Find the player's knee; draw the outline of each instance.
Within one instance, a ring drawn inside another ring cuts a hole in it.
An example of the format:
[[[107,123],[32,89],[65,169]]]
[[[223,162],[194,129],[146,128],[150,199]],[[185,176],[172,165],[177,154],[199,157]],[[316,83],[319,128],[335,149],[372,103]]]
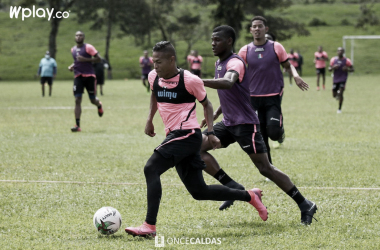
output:
[[[267,125],[267,134],[270,139],[274,141],[275,141],[279,140],[282,136],[284,131],[282,130],[284,129],[278,126],[269,125],[268,127]]]
[[[207,187],[207,185],[201,186],[197,185],[199,186],[194,186],[190,188],[188,186],[188,190],[192,197],[196,200],[205,200],[205,195]]]
[[[144,172],[145,176],[149,176],[153,174],[154,174],[156,168],[154,166],[153,162],[149,160],[148,161],[145,166],[144,168]]]

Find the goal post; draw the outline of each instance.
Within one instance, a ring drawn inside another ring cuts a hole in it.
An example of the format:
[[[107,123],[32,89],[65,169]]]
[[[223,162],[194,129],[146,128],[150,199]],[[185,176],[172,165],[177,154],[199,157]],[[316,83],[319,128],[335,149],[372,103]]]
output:
[[[346,40],[351,40],[351,55],[350,59],[353,65],[354,63],[354,40],[357,39],[380,39],[380,35],[361,35],[357,36],[343,36],[343,47],[346,52]]]

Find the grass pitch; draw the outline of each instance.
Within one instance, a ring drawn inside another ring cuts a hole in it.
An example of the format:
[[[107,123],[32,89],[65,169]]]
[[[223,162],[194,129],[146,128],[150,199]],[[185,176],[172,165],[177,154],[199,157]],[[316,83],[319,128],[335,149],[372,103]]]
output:
[[[146,216],[146,189],[143,167],[154,149],[164,138],[163,126],[158,112],[155,119],[156,137],[150,138],[143,133],[149,105],[149,96],[139,81],[126,81],[108,81],[104,87],[105,96],[99,96],[105,107],[105,115],[99,119],[95,106],[84,96],[82,106],[81,133],[73,133],[69,130],[75,123],[73,110],[72,81],[55,81],[53,87],[53,96],[42,98],[39,82],[2,82],[0,96],[0,221],[0,249],[155,249],[155,241],[129,236],[124,232],[124,227],[141,225]],[[163,194],[157,225],[157,233],[168,238],[220,238],[221,244],[166,244],[166,248],[177,249],[379,249],[380,226],[378,222],[380,202],[379,140],[380,136],[380,108],[377,103],[380,87],[377,76],[361,76],[349,75],[342,114],[335,114],[339,104],[331,95],[331,78],[327,79],[327,90],[315,92],[315,78],[305,78],[312,88],[307,92],[302,92],[295,86],[290,87],[287,78],[283,103],[283,109],[286,138],[284,145],[272,151],[274,165],[289,175],[305,196],[318,204],[317,220],[310,226],[300,225],[300,213],[295,203],[271,182],[266,182],[237,144],[212,153],[230,176],[248,188],[258,187],[264,190],[263,201],[270,213],[268,221],[262,222],[257,213],[250,205],[238,201],[230,210],[222,212],[218,210],[220,202],[192,200],[173,168],[162,176]],[[92,223],[93,214],[102,206],[112,206],[118,209],[123,219],[122,229],[113,236],[99,236]],[[208,88],[208,95],[216,109],[218,105],[216,91]],[[205,173],[206,182],[210,184],[217,182]],[[203,118],[202,110],[198,104],[198,119]]]

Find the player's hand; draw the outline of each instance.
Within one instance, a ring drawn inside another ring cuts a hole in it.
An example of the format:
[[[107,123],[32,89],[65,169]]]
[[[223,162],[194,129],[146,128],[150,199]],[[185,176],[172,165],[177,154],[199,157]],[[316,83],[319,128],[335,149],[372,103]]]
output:
[[[302,78],[298,76],[299,77],[294,77],[295,82],[299,88],[303,91],[308,90],[309,86]]]
[[[71,71],[75,70],[74,69],[74,67],[75,66],[72,65],[68,66],[68,70]]]
[[[145,134],[151,137],[153,137],[157,134],[154,131],[154,126],[152,122],[153,121],[147,121],[145,128]]]
[[[78,62],[86,62],[87,60],[88,59],[80,55],[79,54],[76,58]]]
[[[207,127],[206,119],[204,119],[206,118],[202,119],[200,126],[200,128]]]
[[[334,69],[335,70],[339,68],[339,65],[338,64],[334,64],[332,67],[332,69]]]
[[[221,143],[219,139],[219,138],[214,135],[210,134],[212,135],[208,135],[208,140],[210,143],[213,149],[213,150],[221,148]]]
[[[348,67],[347,66],[343,66],[342,69],[345,73],[346,72],[348,71]]]

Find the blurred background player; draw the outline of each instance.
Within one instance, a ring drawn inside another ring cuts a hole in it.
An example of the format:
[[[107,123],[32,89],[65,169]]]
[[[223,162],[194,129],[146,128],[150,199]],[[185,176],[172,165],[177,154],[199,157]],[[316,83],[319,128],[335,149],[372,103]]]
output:
[[[296,70],[299,66],[299,55],[296,53],[295,53],[293,49],[290,49],[290,53],[288,55],[288,59],[290,64],[293,65]],[[288,72],[290,85],[292,85],[292,78],[293,76],[289,70],[286,70],[287,74]]]
[[[296,69],[300,76],[302,76],[302,69],[303,61],[303,57],[299,51],[300,50],[297,50],[298,58],[299,56],[298,61],[298,67]]]
[[[198,51],[196,50],[192,50],[190,55],[187,57],[188,67],[190,70],[190,72],[199,77],[201,77],[201,65],[203,61],[203,60],[202,56],[198,55]]]
[[[93,63],[93,65],[95,72],[96,78],[96,82],[97,88],[99,85],[100,90],[100,94],[103,95],[103,86],[105,82],[105,78],[104,69],[109,69],[109,65],[107,61],[103,58],[102,57],[100,62]]]
[[[339,114],[343,111],[341,111],[343,100],[343,92],[344,92],[347,79],[348,75],[348,72],[353,72],[354,70],[353,66],[350,59],[345,57],[344,56],[344,50],[342,47],[338,47],[337,52],[337,56],[333,57],[330,61],[330,65],[328,69],[329,71],[333,71],[334,76],[333,77],[333,87],[332,89],[333,93],[333,97],[339,100],[339,107],[337,111],[338,115]]]
[[[82,96],[84,92],[84,88],[86,88],[90,100],[92,104],[96,105],[98,109],[98,114],[100,118],[103,114],[102,104],[96,96],[96,77],[92,63],[98,62],[102,61],[100,57],[97,50],[90,44],[84,43],[85,36],[82,31],[77,31],[75,34],[76,47],[75,45],[71,50],[74,61],[75,62],[68,67],[69,71],[74,71],[74,80],[73,91],[75,99],[75,107],[74,111],[75,115],[76,123],[75,127],[71,128],[71,132],[80,132],[81,130],[80,126],[81,108]]]
[[[321,90],[320,89],[320,83],[319,85],[320,77],[322,74],[322,80],[323,90],[325,90],[325,75],[326,61],[328,61],[328,54],[324,51],[323,50],[322,46],[318,46],[318,51],[314,53],[314,63],[316,68],[317,80],[317,91]]]
[[[42,88],[42,95],[44,98],[45,94],[45,85],[46,81],[49,86],[49,95],[50,97],[52,93],[52,89],[53,79],[55,77],[57,73],[57,64],[54,58],[51,58],[50,55],[49,51],[47,51],[44,57],[40,61],[37,76],[41,76],[40,81]]]
[[[148,93],[150,90],[150,88],[148,80],[148,75],[151,70],[152,70],[153,64],[152,57],[149,57],[148,55],[148,51],[146,50],[144,50],[143,54],[144,55],[139,58],[140,66],[142,69],[142,75],[141,77],[143,85],[144,86],[146,87]]]

